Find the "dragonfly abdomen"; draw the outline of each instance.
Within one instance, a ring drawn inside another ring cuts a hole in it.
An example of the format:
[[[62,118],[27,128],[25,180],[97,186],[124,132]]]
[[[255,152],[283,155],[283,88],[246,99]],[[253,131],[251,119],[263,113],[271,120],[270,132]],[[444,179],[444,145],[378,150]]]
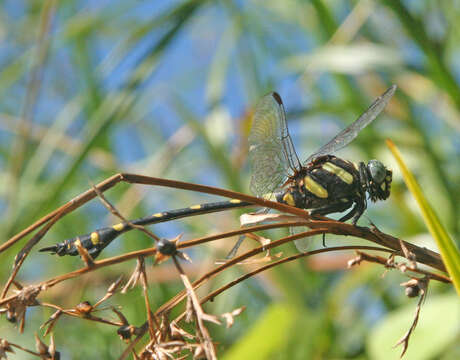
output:
[[[155,224],[187,217],[228,210],[230,209],[250,206],[253,204],[232,198],[231,200],[218,202],[195,205],[185,208],[178,209],[160,212],[154,214],[146,217],[133,220],[129,223],[123,222],[116,224],[111,227],[105,227],[84,235],[75,237],[64,241],[53,246],[40,249],[41,252],[51,252],[61,256],[68,255],[74,256],[79,255],[76,244],[80,243],[88,252],[94,258],[108,245],[116,238],[123,233],[128,231],[134,228],[129,224],[138,225],[146,225]]]

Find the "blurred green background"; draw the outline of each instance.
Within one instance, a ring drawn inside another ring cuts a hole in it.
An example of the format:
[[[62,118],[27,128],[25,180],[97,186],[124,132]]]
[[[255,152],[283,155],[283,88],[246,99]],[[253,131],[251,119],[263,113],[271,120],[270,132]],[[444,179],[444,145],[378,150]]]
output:
[[[117,172],[130,172],[216,186],[248,193],[249,174],[246,140],[250,126],[250,113],[260,96],[276,89],[285,102],[290,130],[300,158],[305,158],[363,112],[373,99],[393,83],[399,85],[395,96],[383,114],[339,155],[357,162],[377,158],[393,169],[392,195],[387,201],[371,205],[359,223],[365,227],[371,219],[382,231],[429,248],[435,247],[383,141],[390,137],[397,145],[453,239],[459,238],[460,170],[460,1],[264,1],[3,1],[0,10],[0,180],[1,242],[98,182]],[[391,348],[410,326],[417,300],[406,298],[399,284],[407,279],[397,272],[384,274],[381,267],[363,265],[350,271],[343,268],[352,254],[333,254],[282,266],[229,290],[205,309],[211,313],[221,313],[246,304],[247,309],[230,330],[210,324],[212,338],[219,343],[219,355],[228,359],[398,359],[400,349]],[[451,287],[433,283],[405,359],[460,359],[459,304]],[[64,359],[115,358],[124,348],[113,328],[76,319],[63,319],[55,330],[56,344]],[[217,199],[203,194],[150,187],[120,185],[105,194],[127,218]],[[134,261],[99,271],[58,285],[41,298],[70,308],[85,299],[95,303],[118,274],[133,271]],[[39,244],[47,246],[116,221],[97,199],[62,219]],[[240,210],[152,226],[158,236],[173,237],[184,231],[184,240],[238,227]],[[33,250],[17,279],[26,285],[81,267],[80,259],[53,257]],[[170,262],[149,270],[152,307],[157,307],[182,288]],[[23,336],[2,316],[0,323],[0,336],[33,349],[33,334],[52,312],[31,308]],[[210,269],[215,259],[224,257],[234,240],[204,246],[188,251],[194,262],[186,268],[192,279]],[[109,303],[120,305],[132,324],[139,325],[146,318],[140,289],[135,289],[127,295],[116,295]],[[142,233],[126,234],[103,252],[101,258],[152,245]],[[2,253],[0,263],[2,284],[7,278],[15,255],[24,241]],[[242,266],[211,282],[209,290],[249,270]],[[363,242],[329,236],[328,246]],[[290,253],[293,246],[286,246],[282,252]]]

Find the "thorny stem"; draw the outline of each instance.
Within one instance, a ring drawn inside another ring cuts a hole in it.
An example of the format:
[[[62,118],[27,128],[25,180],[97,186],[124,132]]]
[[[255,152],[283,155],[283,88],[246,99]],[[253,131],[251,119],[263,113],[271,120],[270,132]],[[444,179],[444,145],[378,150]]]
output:
[[[392,253],[392,251],[388,249],[368,246],[343,246],[343,247],[320,249],[305,253],[301,253],[266,265],[233,281],[225,286],[215,291],[207,296],[201,301],[202,303],[211,299],[227,289],[246,279],[270,268],[286,262],[293,261],[299,258],[303,257],[331,251],[358,249],[382,251]],[[267,245],[264,247],[260,247],[242,255],[219,267],[215,270],[205,275],[201,278],[195,281],[192,285],[194,289],[195,289],[201,285],[205,279],[211,278],[213,274],[221,271],[227,267],[243,260],[267,249],[273,247],[280,245],[285,242],[290,241],[310,235],[322,233],[323,231],[318,229],[309,232],[297,234],[289,237],[284,238]],[[178,304],[183,298],[185,292],[181,292],[172,299],[157,310],[156,315],[167,310]],[[140,332],[120,357],[120,360],[124,359],[141,339],[146,329],[145,324],[140,327]],[[432,278],[444,282],[450,282],[449,279],[441,275],[431,274]]]
[[[97,184],[96,187],[99,191],[104,192],[121,182],[132,184],[154,185],[199,192],[232,198],[253,203],[253,204],[271,208],[305,218],[309,218],[308,212],[304,210],[279,203],[232,191],[209,186],[146,176],[136,174],[122,173],[118,173]],[[13,245],[19,240],[58,215],[61,217],[71,212],[97,196],[96,190],[91,188],[71,200],[57,209],[51,212],[8,240],[0,246],[0,253],[4,251]]]
[[[223,196],[253,203],[253,204],[278,210],[290,214],[295,215],[307,220],[306,226],[313,228],[327,228],[328,232],[339,235],[346,235],[357,236],[370,241],[382,244],[395,250],[400,251],[399,239],[393,237],[389,235],[381,233],[377,236],[373,231],[369,229],[335,221],[322,217],[325,221],[312,221],[307,211],[297,208],[279,203],[224,189],[172,180],[151,177],[134,174],[124,173],[118,173],[95,186],[99,191],[103,192],[121,182],[140,184],[161,186],[206,193]],[[61,217],[82,205],[97,196],[97,192],[93,189],[90,189],[70,201],[33,224],[0,246],[0,253],[5,250],[26,235],[40,226],[57,216]],[[445,268],[439,255],[427,249],[423,249],[409,243],[405,243],[407,248],[416,255],[418,262],[421,262],[445,272]]]
[[[445,283],[451,283],[451,280],[447,277],[441,274],[434,273],[421,269],[415,268],[417,267],[412,266],[411,261],[408,263],[411,265],[403,264],[398,264],[400,265],[389,263],[388,259],[375,255],[369,254],[359,251],[357,251],[358,258],[354,260],[357,262],[364,261],[380,264],[388,268],[389,267],[400,270],[404,272],[408,270],[412,272],[424,275],[432,279]]]
[[[204,297],[200,301],[201,304],[213,299],[220,294],[225,291],[241,282],[262,272],[285,263],[294,261],[300,258],[333,251],[362,250],[385,251],[383,252],[393,253],[391,250],[372,246],[341,246],[338,247],[319,249],[290,256],[273,262],[263,266],[236,279],[217,289]],[[446,283],[452,282],[447,277],[431,273],[416,269],[408,269],[414,272],[425,274],[431,278]],[[185,311],[173,321],[178,322],[185,316]],[[144,335],[139,333],[139,337],[134,341],[139,340]],[[385,258],[384,266],[387,262]],[[143,326],[145,330],[145,324]]]
[[[37,285],[38,287],[45,288],[51,287],[63,281],[80,276],[103,267],[109,266],[123,262],[142,256],[151,256],[156,254],[157,252],[156,248],[148,248],[109,258],[92,262],[91,267],[84,267],[69,273],[64,274],[42,282]],[[232,236],[237,233],[238,234],[248,233],[265,229],[289,226],[295,226],[297,223],[286,223],[282,224],[271,224],[248,227],[237,231],[225,233],[219,235],[215,235],[185,242],[178,244],[178,249],[188,247],[196,244]],[[17,297],[17,295],[14,295],[0,300],[0,305],[2,305]],[[304,223],[298,223],[300,225]]]
[[[93,262],[91,267],[85,267],[66,274],[61,275],[40,283],[36,286],[43,288],[51,287],[61,282],[84,274],[98,269],[102,267],[109,266],[136,258],[140,256],[148,256],[155,255],[157,252],[155,248],[150,248],[132,252],[106,259]],[[198,239],[189,241],[178,244],[178,248],[188,247],[196,244],[227,237],[232,236],[237,233],[240,234],[272,228],[287,226],[282,224],[268,224],[270,225],[265,225],[249,227],[234,232],[230,232],[203,238]],[[0,306],[12,300],[18,296],[14,295],[7,298],[3,297],[0,301]],[[12,282],[13,276],[9,282]],[[52,225],[47,224],[47,227]],[[45,228],[40,231],[45,231]]]
[[[314,250],[307,252],[300,253],[275,261],[265,265],[255,270],[243,275],[238,278],[215,290],[201,299],[200,302],[202,304],[208,301],[212,300],[217,296],[223,292],[243,281],[260,273],[274,267],[285,263],[294,261],[300,258],[333,251],[341,251],[356,250],[360,249],[363,250],[367,250],[382,251],[391,253],[391,250],[386,249],[377,247],[369,246],[342,246],[338,247],[333,247]],[[181,320],[185,314],[184,312],[175,319],[177,322]]]
[[[64,314],[70,316],[87,320],[92,321],[103,323],[110,325],[116,326],[118,327],[123,325],[124,324],[120,322],[116,322],[91,315],[92,314],[84,315],[79,313],[75,310],[73,309],[69,310],[63,309],[56,305],[49,303],[40,303],[41,306],[52,308],[61,311],[63,315]]]
[[[232,259],[209,272],[199,279],[193,283],[194,288],[201,286],[205,280],[212,278],[225,269],[235,264],[253,256],[261,252],[278,246],[287,242],[302,238],[324,233],[326,229],[320,228],[282,238],[269,244],[251,250],[239,256]],[[167,303],[166,303],[157,310],[157,314],[161,314],[162,312],[167,310],[174,306],[184,298],[184,292],[178,294]],[[403,255],[399,252],[395,252],[396,255]]]
[[[371,229],[339,222],[322,217],[320,221],[311,219],[308,213],[301,209],[235,192],[206,186],[187,183],[132,174],[118,174],[98,184],[95,188],[85,192],[38,221],[0,246],[0,253],[30,232],[47,223],[28,243],[21,252],[14,271],[3,291],[0,305],[13,300],[16,296],[5,297],[9,287],[26,256],[32,248],[58,219],[120,182],[155,185],[195,191],[224,196],[252,203],[256,205],[275,209],[299,217],[295,225],[308,226],[313,230],[280,239],[269,244],[252,250],[235,258],[211,271],[191,284],[181,269],[175,255],[173,260],[180,271],[195,312],[199,329],[205,341],[204,348],[207,354],[211,356],[214,351],[214,347],[207,331],[202,322],[204,314],[195,295],[194,290],[213,277],[227,268],[254,255],[292,240],[321,233],[330,233],[340,235],[349,235],[360,237],[391,249],[378,249],[381,251],[392,252],[396,255],[402,256],[413,253],[417,262],[423,263],[445,272],[444,265],[438,254],[426,249],[421,248],[381,232],[375,227]],[[55,285],[60,282],[106,266],[125,261],[138,257],[150,256],[156,253],[156,248],[151,248],[91,263],[91,265],[73,272],[56,277],[36,285],[42,290]],[[192,240],[178,245],[178,249],[196,245],[205,242],[248,232],[277,227],[293,226],[293,223],[278,223],[247,228],[212,236]],[[276,265],[302,257],[325,251],[331,251],[342,250],[348,247],[322,249],[315,252],[300,254],[274,262],[240,278],[236,283]],[[183,291],[159,308],[155,314],[161,314],[169,310],[183,300],[185,295]],[[451,281],[445,277],[427,273],[430,278],[445,282]],[[134,344],[143,336],[140,334],[126,350],[133,349]],[[154,333],[151,314],[149,315],[149,327]],[[353,248],[370,249],[377,250],[372,247],[349,247]],[[150,307],[145,293],[147,311]],[[221,292],[211,293],[209,299]],[[220,291],[224,291],[229,287],[223,287]],[[228,286],[234,286],[232,281]]]
[[[391,250],[372,246],[342,246],[338,247],[319,249],[290,256],[273,262],[263,266],[232,281],[225,285],[202,298],[199,302],[202,304],[214,298],[223,292],[243,281],[273,267],[289,262],[294,261],[300,258],[333,251],[362,250],[385,251],[383,252],[393,253]],[[131,345],[134,346],[142,338],[145,333],[146,328],[145,324],[140,328],[144,331],[138,335]],[[450,280],[442,276],[430,273],[429,275],[434,279],[444,282],[449,283]],[[173,321],[178,322],[185,316],[185,311]],[[238,258],[238,262],[243,259],[245,254]],[[198,285],[195,284],[200,280],[198,280],[193,283],[195,289]],[[280,242],[287,238],[276,241]],[[177,305],[176,301],[173,305]],[[122,355],[120,359],[124,358]],[[167,304],[163,305],[167,307]],[[159,309],[157,313],[161,310]]]
[[[323,229],[318,229],[316,230],[312,230],[305,232],[300,233],[283,238],[266,245],[255,248],[247,252],[224,263],[212,270],[193,282],[193,288],[195,289],[199,287],[206,281],[214,277],[225,269],[230,267],[244,260],[252,257],[255,255],[285,243],[298,239],[323,233]],[[158,314],[169,310],[183,300],[186,294],[184,291],[179,293],[168,302],[158,308],[156,312]]]
[[[419,283],[421,286],[421,295],[419,298],[413,320],[411,326],[401,339],[396,343],[394,347],[398,346],[403,343],[403,348],[399,357],[402,358],[407,350],[410,338],[417,325],[421,309],[422,304],[426,298],[428,287],[429,282],[429,278],[425,278],[423,279],[419,279]]]

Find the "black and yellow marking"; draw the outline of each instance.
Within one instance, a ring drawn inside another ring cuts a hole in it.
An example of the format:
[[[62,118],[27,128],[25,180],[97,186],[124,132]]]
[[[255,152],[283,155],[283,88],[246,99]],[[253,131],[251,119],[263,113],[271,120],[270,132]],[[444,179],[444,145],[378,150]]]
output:
[[[304,177],[304,185],[307,190],[311,193],[320,198],[327,198],[328,196],[328,192],[324,187],[314,180],[311,176],[308,175]]]
[[[348,184],[352,184],[354,180],[353,175],[341,167],[340,167],[336,165],[331,162],[327,162],[323,164],[322,169],[323,169],[335,175],[341,179],[344,182]]]
[[[125,225],[126,224],[120,223],[113,225],[112,228],[117,231],[122,231],[124,229]]]
[[[285,203],[291,206],[295,206],[295,202],[293,197],[291,193],[287,192],[286,193],[282,199]]]
[[[97,244],[98,244],[100,240],[99,235],[97,231],[95,231],[90,234],[90,239],[93,245],[97,246]]]
[[[120,235],[133,229],[128,223],[119,223],[112,226],[99,229],[88,234],[68,239],[63,242],[47,248],[40,249],[41,252],[48,252],[55,253],[61,256],[68,255],[75,256],[79,254],[75,245],[78,242],[86,249],[93,258],[96,258],[102,250]],[[134,225],[149,225],[178,219],[187,217],[216,212],[237,208],[250,206],[253,204],[235,199],[227,201],[201,204],[179,209],[156,213],[150,216],[133,220],[129,222]]]

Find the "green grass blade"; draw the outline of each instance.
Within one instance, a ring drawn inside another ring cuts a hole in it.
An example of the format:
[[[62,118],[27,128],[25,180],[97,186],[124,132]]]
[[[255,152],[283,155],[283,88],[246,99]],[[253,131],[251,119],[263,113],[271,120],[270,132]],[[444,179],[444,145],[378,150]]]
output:
[[[420,187],[412,174],[406,166],[402,158],[401,154],[396,146],[391,140],[387,140],[387,145],[392,152],[399,166],[406,184],[408,188],[416,200],[421,210],[424,221],[431,234],[435,240],[452,281],[459,296],[460,296],[460,253],[455,243],[450,237],[444,228],[435,212],[424,195]]]

